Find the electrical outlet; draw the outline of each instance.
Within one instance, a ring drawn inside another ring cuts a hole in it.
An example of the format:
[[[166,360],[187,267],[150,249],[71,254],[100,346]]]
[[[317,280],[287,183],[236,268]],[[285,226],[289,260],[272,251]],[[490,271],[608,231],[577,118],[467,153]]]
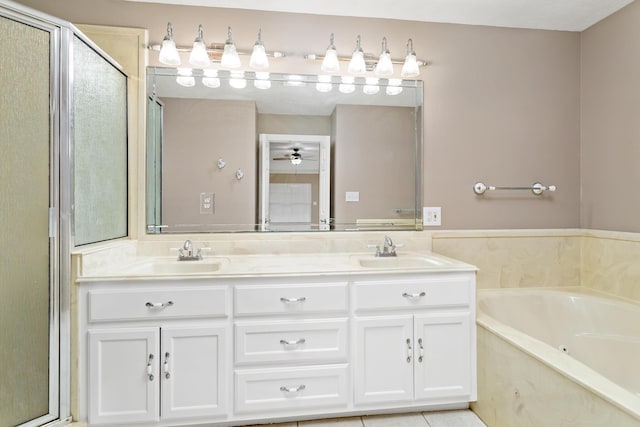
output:
[[[200,214],[214,214],[215,193],[200,193]]]
[[[423,207],[423,226],[441,226],[441,207]]]

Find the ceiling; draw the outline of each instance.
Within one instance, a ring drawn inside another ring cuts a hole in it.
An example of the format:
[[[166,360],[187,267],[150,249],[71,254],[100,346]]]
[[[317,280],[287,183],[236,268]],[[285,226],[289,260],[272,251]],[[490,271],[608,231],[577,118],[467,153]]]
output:
[[[128,0],[142,2],[262,10],[297,13],[361,17],[383,18],[418,21],[539,29],[571,31],[582,31],[635,0],[374,0],[192,0]]]

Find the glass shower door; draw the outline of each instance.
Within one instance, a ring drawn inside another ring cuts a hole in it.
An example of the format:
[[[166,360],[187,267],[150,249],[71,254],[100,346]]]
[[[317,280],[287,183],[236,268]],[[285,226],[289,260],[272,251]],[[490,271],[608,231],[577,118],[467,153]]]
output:
[[[0,311],[0,427],[23,425],[40,425],[58,417],[58,338],[54,318],[56,312],[54,292],[56,282],[55,252],[54,239],[49,238],[50,206],[55,206],[52,187],[55,161],[51,151],[54,144],[51,137],[54,124],[50,105],[53,94],[51,75],[55,29],[41,27],[35,22],[24,22],[3,16],[0,9],[0,89],[0,208],[0,300],[2,304]]]

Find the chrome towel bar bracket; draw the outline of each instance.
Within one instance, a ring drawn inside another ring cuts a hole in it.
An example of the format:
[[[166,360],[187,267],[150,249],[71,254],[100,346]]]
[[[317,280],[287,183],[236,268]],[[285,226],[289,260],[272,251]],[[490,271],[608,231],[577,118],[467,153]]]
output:
[[[502,187],[498,186],[487,186],[482,182],[478,182],[473,185],[473,190],[476,195],[483,195],[486,191],[507,190],[530,190],[535,195],[542,195],[544,191],[554,192],[558,188],[554,185],[546,186],[536,181],[533,185],[527,187],[509,186]]]

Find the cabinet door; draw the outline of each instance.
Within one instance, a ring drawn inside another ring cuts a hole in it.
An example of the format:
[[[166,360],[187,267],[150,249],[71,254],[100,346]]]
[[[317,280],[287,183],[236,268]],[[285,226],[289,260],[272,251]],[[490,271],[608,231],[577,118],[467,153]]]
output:
[[[158,364],[159,332],[158,328],[122,328],[120,329],[110,329],[92,330],[88,332],[89,342],[89,424],[125,424],[159,420],[158,398],[159,386]]]
[[[162,328],[161,372],[162,382],[162,416],[163,420],[180,418],[214,416],[224,414],[226,410],[226,395],[224,374],[225,328]]]
[[[409,401],[413,399],[413,316],[394,316],[392,317],[382,317],[360,318],[356,320],[356,334],[355,383],[355,404],[383,402],[390,402]]]
[[[465,312],[442,315],[421,315],[415,317],[415,399],[444,399],[470,396],[472,385],[472,365],[473,361],[471,343],[470,314]]]

